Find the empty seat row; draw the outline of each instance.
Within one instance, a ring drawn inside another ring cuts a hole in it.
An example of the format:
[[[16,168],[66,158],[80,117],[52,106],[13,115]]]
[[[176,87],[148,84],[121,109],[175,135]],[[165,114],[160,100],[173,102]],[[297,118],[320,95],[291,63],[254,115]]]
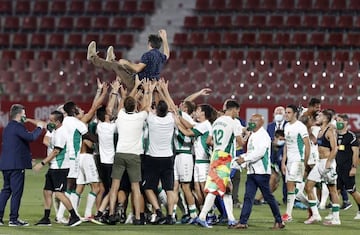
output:
[[[49,32],[60,31],[103,31],[126,30],[143,30],[145,26],[145,17],[143,16],[116,17],[100,16],[95,17],[85,16],[75,17],[77,16],[26,16],[22,17],[14,16],[7,16],[2,18],[2,30],[7,31],[45,31]]]
[[[70,34],[54,33],[50,34],[40,33],[28,34],[22,33],[18,33],[10,34],[4,33],[0,35],[0,48],[64,48],[76,48],[83,47],[88,45],[90,41],[94,40],[98,42],[99,46],[107,46],[112,45],[118,47],[128,48],[132,47],[134,42],[134,38],[133,34],[129,34],[125,33],[121,34],[88,34],[84,35],[79,33]]]
[[[221,15],[223,14],[212,15],[190,16],[186,16],[184,19],[184,29],[222,29],[233,29],[235,30],[240,28],[277,29],[284,29],[288,28],[293,29],[303,28],[310,29],[345,29],[360,28],[360,17],[351,14],[347,15],[328,15],[305,14],[301,15],[297,14],[293,14],[281,15],[282,14],[267,15],[263,14],[259,15],[240,13],[241,14]]]
[[[88,14],[93,14],[97,15],[102,14],[134,13],[153,13],[155,9],[155,0],[143,0],[139,1],[131,0],[120,1],[112,0],[96,1],[98,0],[84,1],[78,0],[74,1],[58,0],[51,1],[39,0],[34,1],[22,0],[17,0],[15,1],[1,1],[0,8],[0,14],[12,14],[16,15],[21,14],[27,14],[25,15],[34,14],[34,15],[41,14]]]
[[[297,60],[316,60],[329,61],[333,60],[346,61],[351,60],[356,61],[360,61],[360,52],[356,50],[352,49],[345,50],[339,49],[334,49],[330,50],[324,49],[295,49],[297,50],[289,49],[272,49],[266,48],[262,50],[254,48],[233,48],[229,49],[223,48],[224,49],[210,48],[199,49],[191,48],[179,48],[172,51],[170,57],[180,59],[185,61],[194,58],[202,60],[210,60],[208,59],[221,60],[231,59],[238,60],[244,60],[244,59],[253,61],[258,60],[284,60],[288,61]]]
[[[206,33],[200,32],[192,32],[190,33],[176,33],[174,36],[174,45],[187,47],[200,46],[221,47],[234,46],[232,47],[245,46],[279,46],[283,47],[296,46],[337,46],[335,47],[350,46],[355,47],[360,46],[360,33],[334,32],[331,33],[327,32],[301,32],[285,33],[281,32],[275,33],[257,32],[244,32],[238,33],[226,32],[222,33],[218,32],[210,32]]]
[[[240,10],[263,11],[283,10],[286,11],[327,11],[331,10],[335,11],[350,10],[360,10],[360,2],[356,0],[331,0],[333,1],[325,0],[226,0],[196,0],[195,9],[199,11],[236,11]]]

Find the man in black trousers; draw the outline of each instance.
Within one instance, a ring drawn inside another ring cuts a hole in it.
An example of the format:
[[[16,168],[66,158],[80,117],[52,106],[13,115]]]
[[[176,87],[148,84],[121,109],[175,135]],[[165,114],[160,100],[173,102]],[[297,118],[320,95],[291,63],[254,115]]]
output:
[[[34,141],[40,136],[45,125],[45,122],[30,119],[26,119],[25,110],[24,106],[17,104],[11,105],[10,114],[10,121],[3,131],[2,142],[2,150],[0,158],[0,169],[3,175],[3,187],[0,194],[0,225],[4,225],[3,218],[6,205],[11,195],[11,204],[9,226],[28,226],[28,223],[20,220],[18,212],[20,205],[24,187],[25,173],[25,169],[32,169],[32,159],[29,144],[29,142]],[[30,132],[25,128],[24,123],[26,121],[30,122],[38,126],[34,131]]]

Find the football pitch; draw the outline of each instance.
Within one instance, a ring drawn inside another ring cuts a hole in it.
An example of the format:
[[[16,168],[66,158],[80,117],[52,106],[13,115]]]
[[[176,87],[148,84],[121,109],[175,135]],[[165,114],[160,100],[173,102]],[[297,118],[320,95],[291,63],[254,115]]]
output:
[[[294,209],[293,214],[294,221],[287,223],[285,229],[275,231],[270,229],[273,224],[273,219],[268,205],[254,206],[249,222],[249,228],[246,230],[230,230],[224,225],[216,225],[210,229],[203,228],[195,225],[184,225],[180,224],[172,225],[151,225],[139,226],[119,224],[114,226],[102,225],[98,225],[91,223],[82,223],[80,226],[71,228],[54,222],[55,215],[53,209],[51,215],[52,227],[39,227],[33,225],[43,216],[42,191],[44,180],[44,176],[47,169],[45,167],[39,174],[27,169],[26,176],[24,193],[20,210],[20,219],[25,220],[31,224],[27,227],[8,227],[10,201],[8,202],[4,217],[5,226],[0,226],[0,235],[5,234],[60,234],[64,235],[81,234],[125,234],[130,235],[145,234],[149,235],[162,234],[180,235],[181,234],[217,235],[222,234],[264,234],[268,235],[277,234],[289,234],[294,235],[303,234],[352,235],[360,230],[360,220],[352,220],[356,214],[358,209],[352,198],[350,196],[353,206],[349,209],[340,211],[342,226],[325,226],[321,223],[310,225],[302,224],[307,216],[306,210]],[[243,202],[244,186],[246,178],[246,173],[242,172],[241,185],[239,195],[239,199]],[[88,191],[83,193],[81,204],[79,211],[83,214],[86,197]],[[234,208],[235,219],[239,219],[240,209]],[[320,210],[320,213],[323,218],[328,214],[329,210]],[[278,200],[281,201],[280,190],[278,190],[275,195]],[[280,207],[281,214],[285,212],[286,206],[282,204]],[[358,172],[357,177],[357,185],[359,189],[360,175]],[[0,185],[2,188],[2,177],[1,175]]]

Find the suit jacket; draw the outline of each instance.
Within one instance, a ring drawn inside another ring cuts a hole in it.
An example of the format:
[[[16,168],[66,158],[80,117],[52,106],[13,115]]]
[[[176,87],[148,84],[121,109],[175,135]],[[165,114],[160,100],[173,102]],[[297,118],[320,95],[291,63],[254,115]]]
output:
[[[268,124],[267,127],[267,131],[272,141],[274,138],[275,134],[276,122],[272,122]],[[284,127],[286,123],[286,122],[287,121],[283,122],[282,129],[283,131],[284,129]]]
[[[12,120],[8,124],[3,131],[2,142],[2,150],[0,158],[0,170],[7,170],[32,169],[32,158],[30,150],[29,142],[36,140],[42,133],[42,129],[38,126],[33,132],[29,132],[22,123]]]

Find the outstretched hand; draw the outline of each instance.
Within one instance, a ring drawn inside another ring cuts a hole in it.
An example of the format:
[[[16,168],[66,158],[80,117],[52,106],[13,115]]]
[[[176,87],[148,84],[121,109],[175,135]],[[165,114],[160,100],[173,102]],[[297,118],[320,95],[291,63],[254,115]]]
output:
[[[159,36],[164,40],[168,39],[167,38],[167,33],[165,29],[160,29],[159,32]]]
[[[210,93],[213,91],[209,88],[202,88],[204,89],[200,90],[200,95],[206,96],[211,94]]]

